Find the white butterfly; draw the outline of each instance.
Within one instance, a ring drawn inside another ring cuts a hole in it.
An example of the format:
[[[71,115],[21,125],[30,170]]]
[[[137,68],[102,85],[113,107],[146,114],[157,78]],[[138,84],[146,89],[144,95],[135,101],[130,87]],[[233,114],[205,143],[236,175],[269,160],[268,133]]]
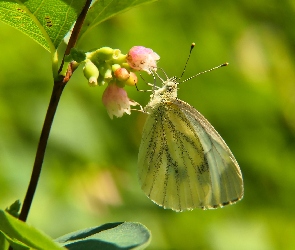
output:
[[[241,171],[235,158],[222,138],[209,122],[193,107],[177,98],[177,91],[178,83],[176,77],[163,81],[163,86],[152,93],[150,101],[144,110],[149,113],[144,128],[138,156],[138,171],[141,188],[150,199],[159,205],[176,211],[191,210],[198,207],[202,209],[208,209],[221,207],[239,201],[243,196],[243,181]]]

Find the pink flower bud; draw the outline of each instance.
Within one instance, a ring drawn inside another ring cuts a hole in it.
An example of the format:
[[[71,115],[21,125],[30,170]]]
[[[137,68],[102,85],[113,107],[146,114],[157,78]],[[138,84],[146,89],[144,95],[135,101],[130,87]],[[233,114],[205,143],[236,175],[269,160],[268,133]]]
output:
[[[107,110],[108,113],[111,119],[113,119],[113,116],[120,117],[122,117],[124,113],[131,114],[130,106],[135,106],[138,104],[137,103],[129,99],[126,92],[123,88],[118,87],[115,83],[109,83],[103,94],[102,99],[102,101]]]
[[[117,68],[119,69],[115,70],[114,74],[116,78],[120,81],[126,81],[130,76],[129,71],[128,73],[127,69],[123,68]]]
[[[151,49],[143,47],[144,46],[133,46],[129,51],[127,57],[127,61],[131,68],[135,69],[136,70],[141,70],[145,71],[150,74],[152,70],[156,70],[157,64],[156,66],[156,61],[160,59],[160,56]]]

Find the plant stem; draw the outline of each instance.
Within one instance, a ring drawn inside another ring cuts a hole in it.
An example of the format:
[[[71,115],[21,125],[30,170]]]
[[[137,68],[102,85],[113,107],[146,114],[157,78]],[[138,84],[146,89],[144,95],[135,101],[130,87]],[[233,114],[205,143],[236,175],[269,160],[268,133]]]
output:
[[[24,201],[20,214],[19,219],[25,222],[27,218],[38,183],[41,171],[45,153],[48,140],[52,124],[57,108],[60,98],[64,88],[71,77],[73,72],[72,64],[69,64],[68,69],[66,76],[62,79],[56,80],[54,84],[50,101],[45,118],[35,158],[34,164],[30,181]],[[69,53],[70,49],[74,47],[78,38],[78,35],[80,31],[88,10],[92,0],[86,0],[85,5],[80,14],[78,18],[74,27],[73,32],[68,45],[66,49],[65,56]],[[62,69],[64,58],[63,60],[60,69]]]
[[[52,124],[56,111],[61,95],[66,84],[62,81],[59,81],[54,84],[49,105],[47,111],[42,130],[35,158],[34,164],[30,181],[24,201],[20,214],[19,219],[23,221],[26,221],[31,205],[36,189],[40,175],[43,161],[48,140]]]
[[[85,5],[80,14],[78,17],[73,29],[72,33],[65,51],[64,56],[61,63],[58,73],[60,73],[62,70],[64,63],[65,56],[70,54],[71,49],[74,47],[78,39],[79,34],[81,30],[83,23],[86,17],[86,15],[88,11],[92,0],[86,0],[86,1]]]

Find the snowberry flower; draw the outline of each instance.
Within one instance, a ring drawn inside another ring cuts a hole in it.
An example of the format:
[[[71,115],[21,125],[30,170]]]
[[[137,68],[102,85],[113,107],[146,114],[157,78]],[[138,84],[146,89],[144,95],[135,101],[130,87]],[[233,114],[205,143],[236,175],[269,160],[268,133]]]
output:
[[[156,70],[156,61],[160,59],[160,56],[151,49],[143,47],[144,46],[133,46],[129,51],[127,57],[127,61],[131,68],[135,69],[136,70],[141,70],[145,71],[150,74],[152,70]]]
[[[88,52],[78,51],[71,52],[71,58],[79,63],[84,62],[83,72],[90,86],[101,86],[105,84],[108,85],[104,91],[102,98],[103,103],[111,119],[115,116],[118,117],[122,117],[124,113],[131,114],[131,106],[141,105],[136,102],[128,98],[127,93],[124,89],[125,85],[135,87],[138,80],[136,74],[133,72],[141,70],[150,74],[157,69],[157,61],[161,58],[153,50],[142,46],[135,46],[130,49],[129,54],[124,54],[118,49],[113,49],[109,47],[104,47]]]
[[[113,116],[120,117],[122,117],[124,113],[131,114],[131,111],[130,106],[134,106],[139,105],[134,101],[129,99],[127,95],[127,93],[124,89],[117,86],[116,83],[112,82],[113,83],[109,83],[103,94],[102,99],[102,101],[107,110],[108,113],[111,119],[113,119]]]

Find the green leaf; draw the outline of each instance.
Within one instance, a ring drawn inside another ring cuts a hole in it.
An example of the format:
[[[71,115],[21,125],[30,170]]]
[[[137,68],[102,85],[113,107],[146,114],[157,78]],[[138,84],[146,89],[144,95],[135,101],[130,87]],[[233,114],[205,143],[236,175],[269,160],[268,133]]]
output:
[[[110,223],[97,227],[90,228],[73,232],[55,240],[70,250],[97,249],[112,250],[143,249],[149,245],[151,237],[150,231],[143,225],[139,223],[129,222],[120,222],[116,223]]]
[[[0,248],[1,250],[4,249],[8,249],[9,244],[8,243],[4,234],[0,231]]]
[[[136,6],[146,3],[155,1],[157,0],[106,0],[102,1],[98,0],[91,6],[88,12],[80,33],[80,38],[78,39],[82,39],[86,33],[99,24],[104,21],[114,16],[114,15],[122,13]]]
[[[0,248],[1,249],[8,249],[9,245],[13,247],[13,250],[29,250],[30,248],[30,247],[22,243],[15,239],[12,239],[7,235],[0,230],[0,238],[2,237],[7,240],[7,244],[2,248]]]
[[[0,20],[17,29],[26,34],[50,52],[53,53],[72,26],[73,25],[85,4],[86,0],[72,1],[74,0],[11,0],[9,1],[0,1]]]
[[[39,231],[33,227],[15,218],[8,213],[0,209],[0,238],[4,236],[9,241],[13,243],[13,246],[18,246],[14,249],[26,249],[30,248],[39,249],[43,249],[60,250],[64,248],[59,245],[46,235]]]

